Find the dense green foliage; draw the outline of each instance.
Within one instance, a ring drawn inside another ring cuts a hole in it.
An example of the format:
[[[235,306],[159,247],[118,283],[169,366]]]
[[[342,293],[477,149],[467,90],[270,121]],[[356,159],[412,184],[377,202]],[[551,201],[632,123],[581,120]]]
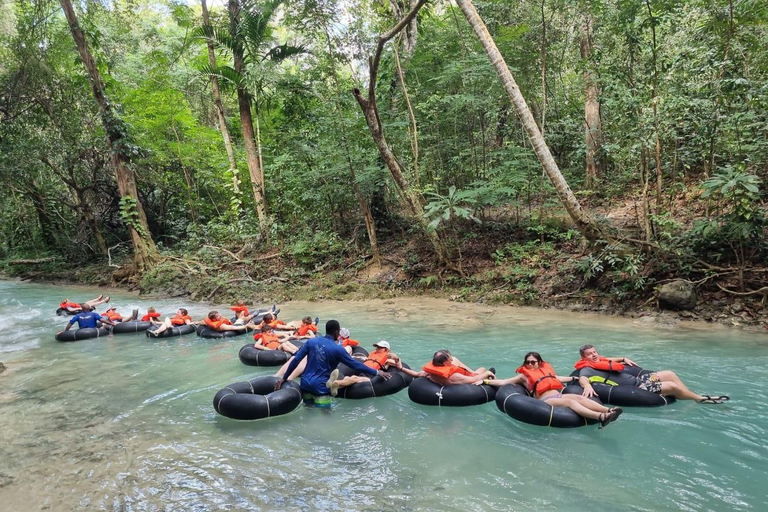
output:
[[[254,26],[265,39],[245,42],[246,69],[235,74],[227,44],[236,44],[226,11],[213,4],[212,21],[219,49],[217,68],[209,67],[199,5],[163,1],[104,2],[84,0],[76,8],[110,95],[130,137],[129,151],[152,236],[164,250],[192,251],[206,244],[263,252],[282,249],[301,267],[368,250],[363,215],[349,176],[353,169],[361,196],[370,204],[380,242],[397,245],[407,241],[423,249],[423,236],[404,215],[399,194],[371,138],[350,90],[366,87],[366,63],[378,36],[397,22],[388,2],[292,2],[281,7],[269,31]],[[600,282],[621,295],[651,286],[654,274],[763,266],[767,253],[765,194],[768,158],[768,3],[758,0],[598,0],[562,1],[482,0],[476,4],[540,126],[562,172],[587,209],[600,213],[626,204],[627,214],[615,232],[641,244],[602,245],[572,264],[586,282]],[[507,262],[524,246],[533,257],[553,242],[570,246],[573,235],[495,73],[458,9],[446,1],[431,3],[420,12],[414,52],[404,50],[402,36],[384,50],[377,94],[385,136],[412,183],[427,199],[425,210],[433,226],[444,229],[461,268],[479,236],[484,259]],[[58,2],[16,0],[0,9],[0,258],[56,256],[72,262],[107,258],[107,249],[130,250],[126,224],[131,222],[131,206],[119,197],[99,114]],[[251,195],[235,193],[207,79],[219,76],[241,176],[248,176],[236,101],[226,83],[246,86],[258,125],[269,217],[269,242],[260,234]],[[597,75],[604,142],[597,156],[602,172],[587,189],[585,172],[584,109],[585,71]],[[526,258],[518,255],[507,279],[531,294]],[[581,59],[579,45],[585,19],[593,20],[592,58]],[[435,283],[434,272],[413,273],[426,287]],[[662,194],[655,193],[657,139]],[[397,73],[396,57],[404,69],[407,98]],[[238,0],[246,10],[259,5]]]

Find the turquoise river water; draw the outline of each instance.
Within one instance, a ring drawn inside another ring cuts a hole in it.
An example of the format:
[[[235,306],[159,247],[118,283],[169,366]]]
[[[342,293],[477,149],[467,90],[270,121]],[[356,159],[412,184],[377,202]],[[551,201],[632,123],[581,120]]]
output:
[[[204,340],[193,335],[175,339],[150,340],[141,333],[68,343],[57,343],[52,336],[67,322],[53,313],[60,299],[86,300],[98,294],[94,289],[0,281],[0,359],[7,368],[0,377],[0,510],[217,511],[221,510],[304,511],[569,511],[768,511],[768,387],[764,376],[768,363],[768,336],[703,325],[651,328],[622,319],[513,308],[463,304],[422,298],[363,302],[291,303],[280,306],[286,321],[308,315],[339,319],[366,347],[383,338],[414,368],[426,362],[435,350],[446,347],[471,366],[496,366],[500,376],[511,376],[527,350],[538,350],[562,374],[570,373],[580,345],[593,342],[603,355],[628,356],[647,368],[673,369],[697,392],[731,395],[728,405],[705,405],[682,401],[663,408],[633,408],[607,428],[552,429],[519,423],[499,411],[494,404],[462,408],[425,407],[410,402],[407,391],[388,397],[365,400],[336,400],[331,412],[302,406],[289,415],[255,422],[239,422],[216,415],[211,403],[215,392],[230,383],[272,373],[276,369],[247,367],[239,362],[236,352],[248,340],[242,336],[230,341]],[[172,299],[151,300],[117,292],[111,300],[123,314],[153,305],[166,314],[183,305]],[[196,320],[214,306],[189,303],[191,314]]]

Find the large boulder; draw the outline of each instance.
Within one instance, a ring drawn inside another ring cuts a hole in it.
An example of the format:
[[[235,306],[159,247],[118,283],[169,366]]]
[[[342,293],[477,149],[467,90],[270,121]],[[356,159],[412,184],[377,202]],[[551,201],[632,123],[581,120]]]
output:
[[[691,310],[696,307],[698,299],[698,295],[694,284],[685,280],[676,280],[660,286],[657,296],[660,307],[668,309],[679,310]]]

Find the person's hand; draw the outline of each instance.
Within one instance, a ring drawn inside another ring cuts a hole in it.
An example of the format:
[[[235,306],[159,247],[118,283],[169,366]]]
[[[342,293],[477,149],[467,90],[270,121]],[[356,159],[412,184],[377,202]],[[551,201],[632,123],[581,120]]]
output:
[[[637,366],[637,364],[635,362],[628,358],[624,358],[624,362],[626,365],[633,366]]]
[[[584,389],[581,395],[589,398],[590,397],[596,396],[596,394],[594,390],[591,385],[587,385]]]
[[[390,380],[388,379],[392,378],[392,375],[386,372],[379,370],[377,373],[377,375],[381,377],[385,380]]]
[[[485,379],[494,379],[496,378],[495,374],[490,371],[486,371],[485,374]]]
[[[274,390],[277,391],[280,389],[285,381],[285,379],[281,378],[275,383]]]

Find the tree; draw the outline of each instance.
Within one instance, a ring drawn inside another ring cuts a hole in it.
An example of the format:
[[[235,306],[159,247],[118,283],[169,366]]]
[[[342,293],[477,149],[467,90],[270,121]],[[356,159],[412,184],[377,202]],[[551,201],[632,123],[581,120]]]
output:
[[[127,226],[130,234],[134,252],[134,271],[140,274],[154,267],[159,260],[159,254],[150,233],[145,213],[139,199],[134,174],[130,167],[130,153],[132,146],[129,140],[126,125],[122,122],[105,92],[105,88],[95,61],[88,47],[84,32],[80,26],[72,4],[70,0],[60,0],[74,40],[88,75],[94,97],[99,107],[109,146],[111,150],[111,164],[114,170],[121,200],[121,215]]]
[[[233,148],[232,143],[226,121],[226,115],[221,97],[218,78],[212,75],[210,78],[214,103],[222,136],[227,154],[232,175],[232,182],[234,202],[236,209],[239,209],[240,196],[238,171]],[[217,67],[214,49],[214,42],[208,37],[206,42],[208,53],[209,66],[214,69]],[[203,24],[208,32],[212,32],[211,28],[206,0],[201,0]]]
[[[447,248],[436,230],[430,227],[427,219],[424,215],[423,205],[424,199],[419,192],[411,187],[398,160],[386,140],[380,118],[376,101],[376,85],[378,70],[381,59],[382,52],[386,43],[393,38],[410,23],[427,0],[420,0],[409,13],[405,16],[389,31],[379,37],[376,50],[374,56],[369,59],[369,82],[367,98],[364,98],[360,90],[355,87],[353,94],[361,108],[374,141],[378,147],[380,155],[390,171],[395,183],[411,214],[419,224],[431,243],[437,257],[440,262],[446,265],[451,265],[451,259]]]
[[[269,48],[273,38],[270,22],[282,0],[272,0],[260,6],[247,0],[228,0],[228,7],[230,22],[228,34],[215,30],[209,26],[203,26],[203,33],[232,54],[233,66],[208,67],[206,71],[236,89],[243,138],[257,216],[262,234],[266,235],[268,207],[266,202],[264,172],[251,107],[263,90],[259,86],[263,77],[258,76],[260,70],[259,65],[267,61],[278,63],[290,57],[305,52],[304,47],[285,44]]]
[[[585,142],[586,146],[585,169],[585,187],[592,188],[601,173],[600,153],[603,139],[597,77],[591,62],[593,46],[593,16],[587,11],[582,17],[580,40],[580,53],[584,68],[583,72],[585,104],[584,109]]]
[[[501,54],[495,44],[484,23],[470,0],[457,0],[457,3],[483,46],[489,59],[493,65],[520,119],[538,158],[554,187],[561,201],[580,232],[589,240],[593,242],[605,237],[596,223],[582,208],[559,169],[535,121],[527,104]]]

